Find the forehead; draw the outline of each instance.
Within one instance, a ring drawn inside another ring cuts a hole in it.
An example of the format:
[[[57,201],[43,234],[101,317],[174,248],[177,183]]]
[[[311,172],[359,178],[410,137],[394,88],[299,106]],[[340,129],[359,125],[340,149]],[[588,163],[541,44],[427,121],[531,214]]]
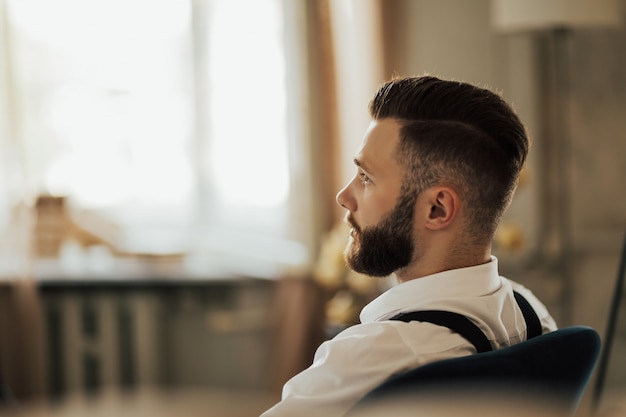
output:
[[[380,119],[371,122],[366,132],[362,144],[355,159],[366,168],[372,171],[386,170],[392,167],[398,168],[395,154],[400,138],[400,132],[401,124],[397,121],[393,119]]]

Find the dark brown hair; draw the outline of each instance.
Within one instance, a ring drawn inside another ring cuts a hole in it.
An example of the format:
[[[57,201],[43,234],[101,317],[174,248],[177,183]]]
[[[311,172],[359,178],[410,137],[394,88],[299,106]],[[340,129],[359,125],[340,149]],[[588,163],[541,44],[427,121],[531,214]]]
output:
[[[469,214],[467,228],[477,243],[484,243],[492,238],[502,215],[511,199],[528,152],[529,142],[523,125],[511,107],[496,93],[467,83],[443,80],[429,76],[394,79],[384,84],[378,91],[370,103],[369,109],[373,119],[393,118],[401,122],[400,143],[397,153],[397,158],[405,173],[403,192],[419,192],[431,186],[444,183],[453,186],[464,201]]]

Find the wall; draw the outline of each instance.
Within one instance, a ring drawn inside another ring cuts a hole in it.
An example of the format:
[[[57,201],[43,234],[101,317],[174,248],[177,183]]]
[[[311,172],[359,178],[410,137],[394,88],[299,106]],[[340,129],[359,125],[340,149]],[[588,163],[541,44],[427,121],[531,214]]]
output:
[[[592,326],[604,334],[617,273],[619,256],[626,227],[626,194],[623,186],[626,173],[626,25],[616,28],[592,28],[507,34],[497,33],[490,23],[490,5],[488,0],[397,0],[383,3],[386,64],[385,76],[429,73],[490,87],[500,92],[514,106],[530,132],[532,145],[525,179],[503,221],[503,226],[516,225],[522,230],[524,244],[521,250],[506,250],[497,246],[495,251],[501,262],[501,272],[533,289],[551,309],[560,325],[579,324]],[[620,336],[619,343],[626,347],[626,341]],[[621,0],[622,10],[626,10],[626,2]]]
[[[565,77],[552,78],[556,50],[554,36],[548,32],[508,34],[497,33],[490,23],[490,1],[432,0],[398,0],[383,3],[387,57],[386,76],[428,73],[474,83],[495,89],[511,102],[529,130],[533,142],[525,184],[521,185],[503,224],[518,224],[523,229],[525,245],[521,252],[499,252],[505,270],[517,274],[514,278],[533,286],[554,309],[562,324],[576,323],[589,324],[602,330],[606,319],[607,307],[617,269],[617,259],[626,223],[626,195],[619,192],[626,173],[625,121],[621,114],[625,105],[626,63],[623,52],[626,47],[626,28],[573,30],[564,34],[562,55]],[[550,105],[562,105],[564,125],[559,127],[562,138],[555,138]],[[545,229],[556,229],[563,216],[568,230],[567,242],[551,242],[552,237]],[[567,177],[549,178],[560,174],[550,164],[552,158],[560,158],[569,150],[562,161]],[[546,190],[557,192],[567,210],[546,216],[546,210],[554,212],[558,199],[546,194]],[[571,82],[559,91],[550,91],[553,83],[567,81]],[[547,155],[553,141],[561,146]]]

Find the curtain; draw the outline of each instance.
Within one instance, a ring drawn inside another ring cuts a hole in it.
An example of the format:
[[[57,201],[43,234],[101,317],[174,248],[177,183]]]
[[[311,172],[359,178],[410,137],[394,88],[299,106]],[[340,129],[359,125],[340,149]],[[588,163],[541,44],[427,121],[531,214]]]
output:
[[[349,177],[353,175],[352,157],[369,122],[367,107],[369,99],[382,80],[383,65],[381,57],[380,27],[380,0],[304,0],[304,11],[306,25],[309,109],[311,174],[316,180],[313,185],[315,212],[311,220],[317,225],[315,229],[316,243],[318,250],[324,238],[340,222],[345,211],[335,203],[335,195]],[[311,364],[314,351],[326,338],[326,305],[333,293],[311,275],[303,277],[285,277],[278,284],[275,315],[274,386],[277,391],[290,378]]]
[[[32,223],[32,209],[26,200],[19,151],[16,141],[15,109],[10,104],[14,86],[10,66],[6,58],[0,61],[0,199],[1,203],[0,208],[0,403],[12,400],[28,400],[42,397],[45,393],[45,374],[43,317],[36,282],[30,278],[29,261],[31,250],[30,232]],[[0,56],[5,57],[10,55],[5,0],[0,0]]]
[[[333,49],[330,26],[329,0],[307,0],[302,3],[301,14],[305,22],[304,42],[307,52],[305,59],[308,77],[306,92],[309,99],[309,156],[311,165],[315,167],[315,180],[312,185],[315,207],[313,218],[308,220],[315,222],[318,238],[323,231],[331,228],[336,219],[336,211],[334,201],[334,190],[337,185],[338,133]],[[282,278],[278,283],[274,316],[275,328],[272,385],[277,392],[288,379],[311,364],[314,351],[324,339],[324,308],[327,298],[325,291],[309,274],[298,277],[290,276]],[[315,238],[313,246],[318,245],[319,240]]]
[[[44,337],[41,306],[36,283],[30,279],[19,279],[4,285],[0,286],[0,378],[4,390],[0,397],[0,401],[14,401],[35,400],[44,396],[46,389],[44,346]]]

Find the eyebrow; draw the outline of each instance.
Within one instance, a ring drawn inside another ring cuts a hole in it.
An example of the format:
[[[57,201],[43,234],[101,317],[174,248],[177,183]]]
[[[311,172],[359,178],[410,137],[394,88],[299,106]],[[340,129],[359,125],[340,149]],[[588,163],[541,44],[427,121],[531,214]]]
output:
[[[355,157],[353,160],[354,164],[365,171],[370,172],[370,170],[368,169],[366,164],[362,161]]]

